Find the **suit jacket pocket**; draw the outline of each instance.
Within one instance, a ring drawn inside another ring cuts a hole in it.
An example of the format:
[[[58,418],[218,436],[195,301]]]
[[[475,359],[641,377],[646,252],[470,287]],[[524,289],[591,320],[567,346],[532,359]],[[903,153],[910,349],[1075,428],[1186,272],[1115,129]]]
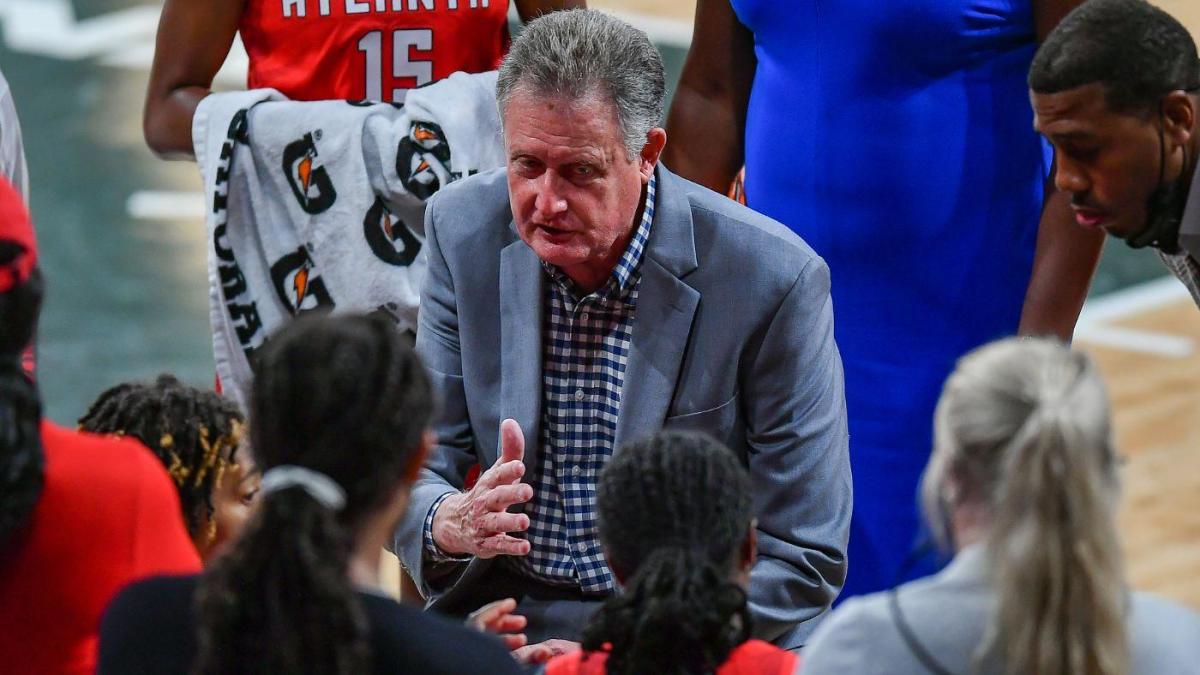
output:
[[[726,402],[716,407],[701,411],[667,417],[663,427],[668,430],[695,431],[706,432],[731,448],[740,448],[744,443],[743,422],[740,407],[740,391]]]

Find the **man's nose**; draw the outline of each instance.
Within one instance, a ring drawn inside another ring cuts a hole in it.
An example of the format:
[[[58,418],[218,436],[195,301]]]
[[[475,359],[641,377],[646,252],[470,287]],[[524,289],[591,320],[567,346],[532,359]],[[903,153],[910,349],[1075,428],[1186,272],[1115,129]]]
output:
[[[536,180],[536,195],[535,206],[538,216],[543,219],[552,218],[566,211],[567,203],[561,189],[560,179],[554,171],[546,170]]]
[[[1084,193],[1090,189],[1090,183],[1085,174],[1075,162],[1060,156],[1056,158],[1055,181],[1055,187],[1060,191],[1072,194]]]

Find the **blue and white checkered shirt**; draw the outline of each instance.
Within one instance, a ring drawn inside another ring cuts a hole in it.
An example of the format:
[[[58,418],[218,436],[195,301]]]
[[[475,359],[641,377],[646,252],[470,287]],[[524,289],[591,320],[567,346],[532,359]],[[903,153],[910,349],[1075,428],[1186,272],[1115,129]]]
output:
[[[612,591],[615,583],[602,555],[597,533],[595,503],[598,474],[614,451],[616,428],[636,308],[644,248],[652,226],[655,207],[655,178],[648,182],[642,219],[606,285],[591,294],[583,294],[572,280],[554,266],[543,263],[551,283],[547,283],[543,335],[543,382],[541,448],[533,480],[534,496],[526,508],[531,524],[526,534],[532,549],[526,557],[507,559],[519,572],[553,585],[578,586],[583,592],[601,594]]]
[[[569,277],[552,265],[542,263],[547,276],[543,342],[543,406],[539,458],[533,480],[534,496],[525,509],[531,524],[525,535],[532,545],[528,556],[503,558],[518,573],[554,585],[579,587],[585,593],[605,594],[614,589],[613,578],[603,558],[596,530],[595,497],[598,474],[614,450],[615,435],[641,275],[640,266],[655,212],[656,179],[652,176],[647,186],[642,219],[604,287],[585,295]],[[447,556],[438,549],[432,538],[432,516],[448,494],[435,501],[425,518],[424,537],[427,558],[434,562],[465,559]]]

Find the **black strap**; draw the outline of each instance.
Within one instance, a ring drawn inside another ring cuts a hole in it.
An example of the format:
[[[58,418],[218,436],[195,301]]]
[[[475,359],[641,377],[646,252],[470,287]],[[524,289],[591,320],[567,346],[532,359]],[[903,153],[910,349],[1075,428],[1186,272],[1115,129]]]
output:
[[[936,675],[954,675],[951,671],[942,665],[925,647],[920,641],[903,615],[899,603],[897,590],[893,588],[888,593],[888,602],[891,615],[903,640],[916,659],[930,672]]]

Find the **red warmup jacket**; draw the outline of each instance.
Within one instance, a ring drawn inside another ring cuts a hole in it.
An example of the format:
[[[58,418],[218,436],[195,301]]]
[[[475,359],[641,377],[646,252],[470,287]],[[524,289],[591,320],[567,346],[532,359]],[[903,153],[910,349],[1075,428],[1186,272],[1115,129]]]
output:
[[[42,440],[45,453],[44,487],[29,524],[0,550],[0,670],[8,675],[78,673],[92,673],[95,667],[98,625],[104,608],[117,591],[132,580],[155,575],[196,573],[202,565],[183,524],[177,491],[158,459],[134,440],[103,437],[71,431],[43,421]]]
[[[738,646],[717,670],[717,675],[793,675],[796,671],[800,661],[795,654],[758,640],[750,640]],[[556,657],[546,664],[545,675],[606,675],[606,663],[608,656],[602,652],[585,653],[581,650]]]

